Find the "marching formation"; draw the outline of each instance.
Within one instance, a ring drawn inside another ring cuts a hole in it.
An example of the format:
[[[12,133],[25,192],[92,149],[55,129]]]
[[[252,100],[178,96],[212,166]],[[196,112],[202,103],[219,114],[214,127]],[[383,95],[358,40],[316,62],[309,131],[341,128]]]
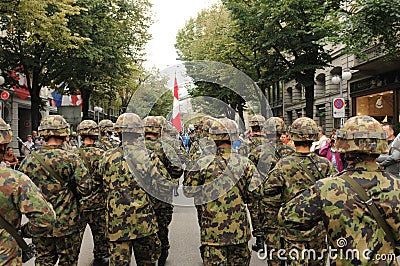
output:
[[[230,119],[205,116],[192,119],[193,130],[187,148],[179,139],[179,132],[162,116],[149,116],[142,119],[134,113],[124,113],[114,122],[104,119],[98,124],[91,120],[83,120],[76,129],[80,142],[76,149],[66,150],[62,145],[71,134],[69,123],[60,115],[49,115],[41,121],[38,132],[45,142],[37,149],[26,146],[27,152],[17,171],[0,165],[0,265],[20,265],[34,255],[36,265],[77,265],[84,231],[89,225],[93,238],[93,265],[129,265],[133,252],[137,265],[167,265],[170,247],[169,228],[173,213],[173,196],[179,196],[178,187],[182,187],[183,195],[194,200],[200,232],[200,254],[204,265],[250,265],[252,249],[270,265],[346,265],[394,265],[399,251],[400,229],[400,181],[396,175],[385,171],[376,158],[388,153],[387,134],[380,123],[370,116],[351,117],[336,133],[335,149],[342,155],[347,165],[338,171],[336,157],[325,158],[310,148],[316,143],[320,129],[312,119],[304,117],[296,119],[288,128],[281,118],[253,115],[249,120],[250,133],[243,137],[236,122]],[[0,149],[4,152],[12,137],[10,126],[0,119]],[[22,238],[32,238],[33,245],[27,245]],[[28,218],[28,223],[21,225],[22,214]],[[282,142],[288,136],[293,144]],[[253,236],[256,242],[248,248]]]

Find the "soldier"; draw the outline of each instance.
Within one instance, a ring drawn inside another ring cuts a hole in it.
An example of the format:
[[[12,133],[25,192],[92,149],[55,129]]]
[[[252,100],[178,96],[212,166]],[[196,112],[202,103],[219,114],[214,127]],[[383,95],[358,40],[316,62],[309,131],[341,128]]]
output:
[[[280,117],[272,117],[267,119],[262,127],[262,133],[257,135],[265,137],[268,141],[263,141],[263,143],[253,148],[248,155],[250,160],[255,164],[264,182],[266,180],[269,172],[281,158],[288,156],[294,152],[293,148],[283,143],[280,138],[282,134],[287,130],[284,122]],[[272,239],[265,239],[265,235],[268,237],[272,235],[264,232],[269,228],[265,228],[266,221],[262,221],[265,217],[265,211],[262,204],[255,206],[256,203],[249,203],[248,207],[251,217],[253,231],[252,233],[256,240],[255,244],[253,244],[252,249],[257,252],[264,250],[264,242],[269,247],[277,245],[275,234]]]
[[[33,238],[33,242],[36,246],[37,254],[35,264],[41,266],[54,265],[58,260],[60,265],[77,265],[82,236],[82,222],[80,200],[81,197],[89,195],[91,190],[91,181],[87,173],[87,169],[77,155],[61,148],[66,136],[70,135],[70,129],[69,125],[61,115],[51,115],[46,117],[42,120],[38,129],[39,135],[44,137],[46,142],[39,151],[34,151],[23,160],[19,169],[30,177],[43,193],[46,200],[52,204],[57,216],[56,222],[53,231],[45,236],[37,238]]]
[[[295,120],[292,124],[289,132],[295,144],[296,152],[281,159],[270,173],[263,188],[263,209],[266,212],[265,217],[266,238],[274,245],[267,247],[270,252],[267,257],[272,265],[278,265],[282,262],[271,252],[280,248],[287,250],[297,249],[301,252],[307,248],[312,248],[320,253],[324,247],[323,243],[326,235],[325,231],[321,223],[316,225],[310,230],[303,232],[307,236],[303,242],[297,242],[297,236],[288,229],[279,229],[276,222],[278,218],[279,207],[287,202],[298,193],[314,184],[315,181],[329,176],[335,174],[335,169],[333,165],[328,159],[321,157],[310,151],[311,144],[318,137],[318,128],[315,122],[311,118],[303,117]],[[304,261],[291,261],[290,265],[305,263]],[[311,266],[317,261],[309,261]],[[320,264],[319,260],[316,265]],[[317,245],[312,244],[317,243]]]
[[[40,237],[50,233],[55,222],[55,213],[51,205],[44,198],[37,187],[28,176],[21,173],[2,166],[0,166],[0,216],[18,231],[20,231],[21,236],[25,238]],[[0,223],[0,265],[22,265],[22,252],[16,241],[10,232],[9,233],[1,221]],[[4,150],[11,141],[12,135],[10,126],[3,121],[0,117],[0,149]],[[27,223],[21,226],[22,213],[29,219]]]
[[[92,233],[94,245],[93,253],[94,257],[93,266],[97,266],[108,265],[108,243],[105,232],[106,232],[105,213],[105,203],[104,190],[102,176],[98,175],[94,170],[99,168],[99,162],[105,153],[102,149],[95,147],[95,142],[98,138],[99,134],[99,128],[96,122],[92,120],[84,120],[78,125],[77,129],[82,141],[82,146],[77,151],[78,154],[83,161],[86,167],[89,171],[92,183],[92,191],[90,196],[82,198],[82,205],[84,220],[84,229],[88,223]]]
[[[118,146],[120,142],[116,140],[113,136],[114,128],[113,130],[114,125],[112,121],[108,119],[104,119],[99,122],[100,138],[97,144],[96,143],[97,146],[105,151],[112,149]]]
[[[279,216],[281,224],[291,230],[307,231],[323,220],[330,243],[337,252],[330,254],[330,265],[395,265],[395,242],[399,243],[400,237],[399,231],[400,221],[400,180],[393,175],[378,168],[376,161],[379,154],[387,152],[388,148],[386,141],[386,136],[379,122],[368,116],[358,116],[348,119],[338,133],[337,147],[338,151],[344,153],[349,163],[348,167],[338,175],[317,181],[315,185],[306,190],[283,206]],[[347,256],[351,250],[353,256]],[[299,242],[302,234],[299,234]]]
[[[183,173],[183,168],[176,165],[168,159],[167,155],[164,152],[161,140],[161,135],[162,127],[166,122],[165,118],[161,116],[148,116],[143,121],[145,125],[145,142],[148,149],[156,154],[167,170],[174,183],[178,185],[179,179]],[[161,266],[164,265],[168,256],[170,247],[169,240],[169,226],[172,220],[173,211],[172,198],[172,194],[173,190],[171,190],[170,196],[167,200],[167,202],[160,201],[159,199],[155,199],[154,207],[156,214],[159,228],[158,235],[161,242],[161,255],[157,265]]]
[[[250,225],[247,216],[246,206],[245,204],[257,196],[250,192],[249,188],[252,176],[257,175],[257,171],[254,165],[246,158],[240,156],[236,153],[232,152],[231,144],[238,136],[238,129],[235,122],[227,118],[223,118],[213,123],[209,131],[210,137],[215,141],[218,148],[216,156],[210,155],[200,158],[197,163],[199,168],[189,172],[185,177],[184,182],[184,194],[189,197],[194,197],[196,204],[201,204],[200,219],[201,250],[204,265],[249,265],[251,256],[251,253],[248,247],[248,242],[251,238]]]
[[[249,125],[251,129],[251,134],[240,147],[239,149],[239,153],[244,156],[248,157],[249,153],[256,147],[265,143],[265,136],[262,131],[265,123],[265,118],[261,115],[253,115],[249,120]]]
[[[125,145],[106,152],[101,161],[98,169],[103,176],[104,187],[106,196],[106,215],[107,235],[110,247],[110,265],[129,265],[133,248],[137,265],[155,265],[161,253],[161,243],[157,235],[158,229],[157,220],[148,190],[157,185],[153,181],[158,180],[158,176],[168,176],[167,172],[157,156],[147,150],[142,140],[144,132],[143,121],[134,113],[124,113],[118,117],[114,128]]]

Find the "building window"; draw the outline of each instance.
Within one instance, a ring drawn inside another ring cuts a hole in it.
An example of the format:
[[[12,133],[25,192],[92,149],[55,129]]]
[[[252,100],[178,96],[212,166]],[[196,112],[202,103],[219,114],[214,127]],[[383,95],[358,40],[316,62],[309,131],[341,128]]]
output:
[[[317,108],[316,112],[316,116],[318,119],[318,125],[321,126],[325,127],[326,123],[326,109],[325,104],[321,104],[323,105],[317,105],[316,108]]]
[[[302,109],[296,109],[296,112],[297,118],[303,117],[303,114]]]
[[[356,98],[356,115],[366,115],[371,116],[378,120],[378,121],[382,121],[393,122],[394,108],[394,94],[393,89],[389,91],[381,92],[359,97]]]
[[[291,111],[287,111],[287,117],[288,119],[286,124],[285,122],[286,126],[290,126],[293,122],[293,112]]]

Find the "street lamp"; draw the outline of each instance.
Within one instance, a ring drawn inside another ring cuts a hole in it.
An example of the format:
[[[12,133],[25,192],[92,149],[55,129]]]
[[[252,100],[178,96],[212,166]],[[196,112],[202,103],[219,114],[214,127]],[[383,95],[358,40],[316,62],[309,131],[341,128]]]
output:
[[[343,80],[347,81],[351,79],[352,75],[351,72],[347,71],[343,71],[341,76],[339,75],[334,75],[332,78],[332,82],[335,84],[339,84],[340,99],[341,98],[343,98]],[[340,118],[340,128],[343,126],[344,122],[344,117]]]
[[[97,113],[97,123],[99,123],[99,116],[100,112],[104,111],[103,110],[103,108],[96,106],[94,108],[94,114],[96,117],[96,111]]]
[[[5,78],[4,77],[0,75],[0,86],[4,84],[5,82]]]

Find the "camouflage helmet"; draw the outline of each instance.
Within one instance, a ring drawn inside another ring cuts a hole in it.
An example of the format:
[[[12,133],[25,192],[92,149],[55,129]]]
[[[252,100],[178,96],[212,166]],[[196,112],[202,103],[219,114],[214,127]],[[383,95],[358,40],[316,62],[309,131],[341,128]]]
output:
[[[213,117],[209,116],[208,116],[204,119],[202,127],[203,134],[204,133],[208,134],[209,133],[209,129],[210,129],[214,121],[218,120],[217,119]]]
[[[318,127],[316,123],[313,119],[306,117],[302,117],[297,119],[292,123],[292,124],[289,130],[290,135],[292,140],[295,141],[316,141],[318,138],[318,131],[319,133]]]
[[[269,135],[274,135],[278,134],[280,135],[286,132],[286,127],[285,123],[282,118],[276,117],[271,117],[267,119],[264,125],[265,125],[263,129],[264,134]]]
[[[236,122],[228,118],[222,118],[214,120],[209,129],[209,136],[214,140],[227,140],[234,141],[238,139],[238,135],[239,131]]]
[[[143,123],[139,116],[137,114],[133,113],[122,113],[118,118],[114,126],[115,132],[120,133],[132,133],[143,134],[144,132],[144,128]]]
[[[161,130],[166,121],[166,119],[162,116],[148,116],[144,118],[143,121],[145,128],[145,133],[148,133],[161,134]]]
[[[179,132],[178,131],[171,123],[168,122],[164,123],[164,124],[162,128],[162,134],[165,135],[172,137],[177,137]]]
[[[77,130],[78,134],[82,136],[82,135],[91,136],[98,136],[99,134],[99,128],[96,122],[92,120],[84,120],[78,125]]]
[[[100,132],[112,131],[114,126],[113,122],[111,120],[107,119],[104,119],[100,121],[98,125]]]
[[[11,142],[12,137],[12,133],[10,125],[5,122],[1,117],[0,120],[0,144],[7,144]]]
[[[259,126],[261,128],[263,127],[266,120],[265,119],[262,115],[256,114],[258,115],[254,115],[250,117],[249,122],[249,126],[252,127]]]
[[[338,152],[345,153],[351,152],[373,154],[377,154],[388,153],[388,147],[386,139],[387,133],[382,129],[382,125],[376,120],[369,116],[356,116],[351,118],[346,121],[341,129],[337,131],[337,141],[335,146]]]
[[[70,126],[64,118],[60,115],[50,115],[44,118],[43,118],[38,128],[38,134],[41,136],[45,137],[52,136],[56,136],[65,137],[70,135]]]

